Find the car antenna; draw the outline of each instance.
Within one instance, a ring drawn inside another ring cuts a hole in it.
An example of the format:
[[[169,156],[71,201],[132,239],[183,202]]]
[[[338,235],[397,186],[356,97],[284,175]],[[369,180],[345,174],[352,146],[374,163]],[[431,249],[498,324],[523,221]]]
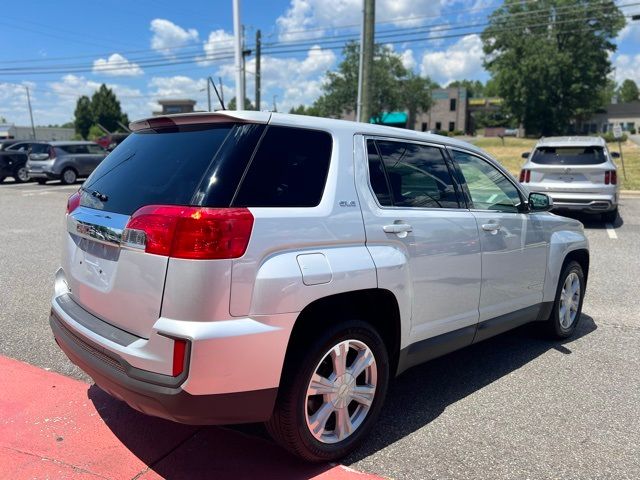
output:
[[[222,110],[227,110],[225,106],[224,102],[217,88],[215,83],[209,75],[208,79],[209,83],[210,81],[212,86],[213,86],[214,90],[222,108]]]

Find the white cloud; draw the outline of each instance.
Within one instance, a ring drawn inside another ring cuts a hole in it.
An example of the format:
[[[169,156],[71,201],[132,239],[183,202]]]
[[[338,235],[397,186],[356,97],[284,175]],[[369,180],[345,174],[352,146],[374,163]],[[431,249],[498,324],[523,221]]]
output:
[[[619,44],[625,41],[635,42],[636,46],[640,40],[640,22],[627,19],[626,26],[621,30],[616,39]],[[640,6],[633,6],[625,10],[625,15],[629,16],[636,15],[640,14]]]
[[[149,81],[148,86],[153,100],[146,103],[147,108],[152,111],[160,110],[160,106],[157,102],[158,99],[166,98],[179,99],[191,99],[196,100],[195,110],[206,110],[206,78],[201,78],[195,79],[182,75],[167,77],[154,77]]]
[[[334,66],[336,61],[336,54],[330,50],[325,50],[316,45],[310,48],[305,58],[301,59],[276,57],[263,54],[261,61],[261,104],[260,109],[272,109],[273,94],[278,94],[277,105],[278,111],[288,111],[291,107],[301,105],[309,105],[322,94],[322,84],[325,72]],[[253,102],[255,90],[255,59],[251,58],[247,63],[247,95]],[[225,64],[219,70],[218,74],[232,83],[235,72],[233,64]],[[227,102],[235,95],[235,90],[225,89],[225,98]]]
[[[640,86],[640,54],[633,55],[619,54],[613,60],[613,64],[615,68],[615,79],[617,83],[621,83],[626,79],[634,80]]]
[[[408,70],[413,70],[416,66],[416,61],[414,57],[413,51],[411,49],[407,49],[402,52],[401,56],[401,60],[404,67]]]
[[[201,65],[208,65],[212,63],[221,56],[228,56],[233,57],[234,53],[234,34],[225,32],[222,28],[211,32],[206,42],[203,43],[203,48],[205,53],[205,57],[203,57],[199,63]]]
[[[362,0],[291,0],[290,6],[285,13],[276,20],[279,32],[279,38],[284,41],[317,38],[325,35],[325,30],[346,25],[359,25],[362,20]],[[408,27],[422,24],[440,13],[442,5],[450,2],[447,0],[429,1],[399,0],[377,0],[376,5],[376,20],[388,22],[389,25]]]
[[[198,40],[198,31],[193,28],[186,30],[170,21],[165,19],[158,18],[151,21],[150,25],[150,29],[153,33],[151,41],[151,47],[156,50],[166,55],[171,55],[178,49],[182,48],[190,43]]]
[[[117,53],[114,53],[106,59],[100,58],[94,61],[93,68],[93,73],[97,74],[101,73],[108,76],[138,76],[143,74],[143,71],[138,64],[131,62],[121,55]]]
[[[424,53],[421,64],[421,75],[428,76],[433,80],[442,84],[446,84],[454,80],[465,79],[475,79],[484,73],[482,65],[483,55],[482,42],[479,36],[474,34],[465,36],[444,50],[440,51],[428,51]]]

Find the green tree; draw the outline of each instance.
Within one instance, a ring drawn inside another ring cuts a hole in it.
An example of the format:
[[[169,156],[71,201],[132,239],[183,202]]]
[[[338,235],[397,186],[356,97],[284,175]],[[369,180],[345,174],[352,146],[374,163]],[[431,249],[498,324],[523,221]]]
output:
[[[93,123],[101,125],[112,133],[121,129],[118,123],[126,119],[128,124],[128,119],[123,113],[119,102],[114,92],[103,83],[98,90],[93,95],[91,101],[91,108],[93,119]]]
[[[420,110],[427,109],[431,101],[430,87],[432,83],[427,79],[421,78],[410,72],[403,65],[400,56],[393,51],[390,47],[382,45],[375,45],[372,78],[371,112],[374,119],[379,119],[384,112],[401,109],[413,109]],[[350,41],[343,50],[343,60],[336,71],[327,72],[326,81],[323,87],[323,95],[313,104],[321,116],[340,118],[346,110],[350,112],[356,111],[359,58],[359,45]]]
[[[467,91],[467,95],[469,98],[478,97],[483,97],[485,88],[482,82],[478,80],[468,80],[457,80],[450,83],[447,87],[450,88],[454,87],[457,88],[465,88]]]
[[[227,109],[232,110],[236,110],[236,99],[234,96],[229,102],[229,103],[225,105]],[[245,98],[245,110],[255,110],[255,108],[249,98]]]
[[[93,123],[93,115],[91,105],[91,100],[86,96],[81,96],[77,101],[74,114],[75,118],[74,123],[76,133],[83,139],[87,139],[91,127]]]
[[[625,79],[620,88],[619,93],[620,101],[624,103],[635,101],[640,99],[640,93],[637,85],[634,81],[630,79]]]
[[[93,141],[94,141],[101,137],[105,135],[105,133],[101,128],[94,124],[95,125],[92,125],[89,131],[88,135],[86,139]]]
[[[596,111],[602,97],[593,94],[605,87],[607,76],[611,70],[609,54],[617,48],[612,41],[625,24],[624,16],[612,0],[540,0],[536,2],[522,2],[518,0],[508,0],[490,15],[489,24],[482,34],[483,45],[486,56],[484,64],[496,82],[498,94],[504,99],[506,107],[528,132],[546,135],[567,131],[571,121],[579,111]]]
[[[320,116],[320,113],[317,107],[313,106],[308,106],[300,105],[296,107],[292,107],[289,111],[289,113],[294,114],[303,115],[316,116]]]
[[[405,108],[408,114],[407,127],[414,130],[416,121],[416,117],[419,112],[426,112],[431,106],[433,102],[432,97],[432,89],[437,87],[427,78],[421,77],[413,72],[408,72],[406,78],[402,79],[399,86],[401,95],[400,102],[400,106]]]

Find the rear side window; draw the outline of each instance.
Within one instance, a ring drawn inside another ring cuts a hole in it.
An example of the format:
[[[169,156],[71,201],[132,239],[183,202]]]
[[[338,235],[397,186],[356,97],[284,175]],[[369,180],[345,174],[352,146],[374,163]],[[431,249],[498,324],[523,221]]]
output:
[[[395,141],[386,141],[376,140],[376,144],[384,166],[388,186],[386,189],[378,172],[380,167],[372,156],[373,141],[368,141],[369,164],[371,185],[381,205],[385,206],[391,203],[385,199],[385,191],[390,191],[393,204],[398,207],[431,208],[458,208],[459,204],[451,175],[447,166],[441,149],[436,147]]]
[[[537,147],[531,159],[532,163],[552,165],[587,165],[604,163],[606,159],[603,148],[595,146],[587,147]]]
[[[85,154],[89,153],[87,146],[88,145],[62,145],[57,148],[68,154]]]
[[[233,206],[256,207],[314,207],[320,203],[324,189],[329,168],[332,149],[332,138],[330,134],[322,131],[276,126],[269,126],[253,158],[239,190],[233,202]]]
[[[99,165],[83,185],[82,205],[128,215],[145,205],[190,205],[199,185],[218,150],[233,129],[233,125],[225,125],[138,132],[130,135],[112,152]],[[90,194],[95,190],[108,198],[103,203]]]
[[[91,144],[86,146],[89,154],[104,154],[107,152],[99,145],[95,144]]]

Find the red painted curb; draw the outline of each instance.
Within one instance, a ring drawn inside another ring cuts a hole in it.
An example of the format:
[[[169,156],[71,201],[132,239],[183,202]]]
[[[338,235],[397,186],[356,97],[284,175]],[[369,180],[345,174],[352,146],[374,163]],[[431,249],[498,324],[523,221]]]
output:
[[[69,479],[111,479],[140,478],[144,479],[171,478],[260,479],[374,480],[380,477],[353,471],[342,466],[310,465],[291,456],[270,442],[224,428],[187,426],[143,415],[107,395],[97,387],[11,359],[0,356],[0,479],[64,478]]]

